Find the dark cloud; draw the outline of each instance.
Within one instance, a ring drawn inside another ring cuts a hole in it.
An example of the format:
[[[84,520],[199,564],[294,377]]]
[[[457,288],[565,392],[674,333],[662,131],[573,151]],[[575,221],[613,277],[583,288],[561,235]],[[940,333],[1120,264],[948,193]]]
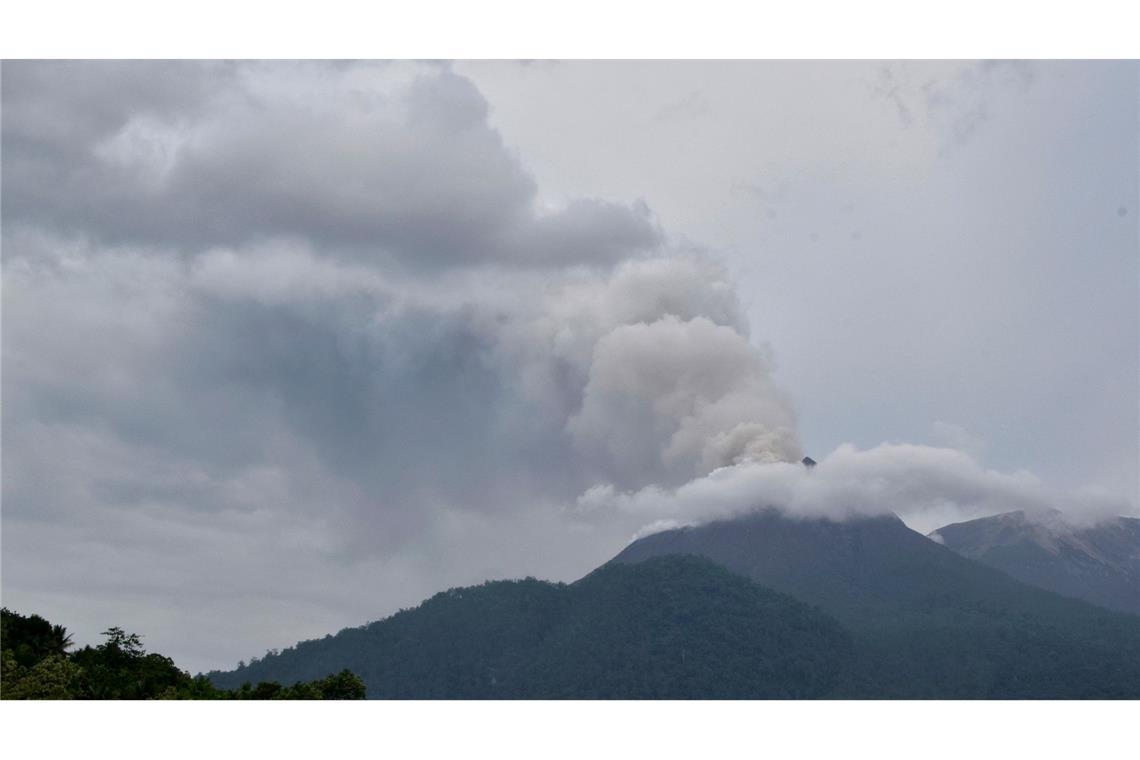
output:
[[[319,243],[322,252],[415,269],[463,266],[499,259],[517,265],[607,264],[659,245],[659,233],[646,210],[589,199],[538,213],[535,184],[487,122],[487,103],[470,82],[441,65],[217,64],[15,63],[4,66],[4,213],[8,223],[30,222],[107,243],[158,245],[184,251],[211,245],[247,243],[268,236],[291,236]]]
[[[272,627],[289,598],[322,630],[384,612],[436,587],[502,573],[532,552],[578,572],[599,558],[540,548],[558,526],[589,535],[569,506],[600,478],[637,488],[678,467],[688,476],[717,464],[703,455],[701,436],[732,435],[736,449],[764,439],[772,413],[730,397],[744,386],[727,378],[741,362],[752,365],[753,390],[785,403],[767,384],[762,354],[749,344],[734,289],[723,268],[705,259],[669,254],[648,206],[577,197],[552,208],[488,122],[488,104],[470,82],[441,65],[305,64],[17,63],[4,66],[4,596],[74,624],[84,636],[113,623],[179,634],[136,608],[128,619],[95,619],[139,599],[174,616],[228,610],[241,598]],[[606,414],[620,416],[623,355],[647,357],[662,329],[679,345],[699,346],[702,370],[671,386],[668,367],[632,369],[649,401],[676,405],[675,429],[642,419],[637,460],[610,462],[594,439]],[[222,665],[260,644],[287,644],[253,625],[242,642],[220,640],[207,665]],[[322,578],[351,584],[386,567],[375,595],[322,594]],[[632,528],[617,522],[603,530],[619,542]],[[57,563],[83,576],[70,583],[51,569]],[[177,654],[191,645],[173,639],[162,648]],[[102,609],[81,610],[80,599],[101,600]]]

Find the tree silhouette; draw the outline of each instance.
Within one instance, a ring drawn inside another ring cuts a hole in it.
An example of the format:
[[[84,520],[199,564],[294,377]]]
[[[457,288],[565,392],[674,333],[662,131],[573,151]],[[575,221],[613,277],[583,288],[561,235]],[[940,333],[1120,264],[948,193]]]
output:
[[[53,653],[60,655],[66,654],[67,650],[71,648],[73,644],[72,636],[64,626],[56,624],[52,626],[50,643]]]

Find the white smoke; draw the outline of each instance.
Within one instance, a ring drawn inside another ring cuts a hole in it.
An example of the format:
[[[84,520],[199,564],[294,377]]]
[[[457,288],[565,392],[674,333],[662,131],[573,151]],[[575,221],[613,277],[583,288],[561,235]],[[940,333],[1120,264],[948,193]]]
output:
[[[1062,492],[1049,487],[1029,472],[1004,473],[987,469],[965,452],[921,445],[883,444],[864,451],[845,443],[810,469],[797,464],[752,461],[724,467],[670,490],[656,486],[625,493],[607,486],[595,486],[579,498],[579,509],[595,514],[606,510],[636,516],[649,525],[642,533],[667,526],[684,525],[731,517],[771,506],[793,517],[841,519],[895,513],[917,531],[926,532],[949,522],[1017,510],[1043,515],[1057,510],[1078,521],[1092,522],[1131,511],[1126,501],[1095,491]]]
[[[624,263],[609,274],[569,280],[551,290],[538,315],[514,325],[494,323],[500,353],[514,365],[523,394],[547,414],[556,409],[575,452],[586,468],[624,489],[652,484],[676,486],[723,466],[748,461],[798,461],[801,455],[791,399],[771,382],[768,350],[750,343],[734,288],[724,269],[712,260],[690,256],[664,256]]]
[[[621,326],[596,343],[582,409],[568,421],[568,428],[579,448],[593,456],[604,455],[620,474],[636,474],[659,484],[708,473],[719,466],[747,461],[795,461],[800,455],[791,403],[771,385],[763,358],[740,333],[702,317],[685,321],[669,315],[655,322]]]

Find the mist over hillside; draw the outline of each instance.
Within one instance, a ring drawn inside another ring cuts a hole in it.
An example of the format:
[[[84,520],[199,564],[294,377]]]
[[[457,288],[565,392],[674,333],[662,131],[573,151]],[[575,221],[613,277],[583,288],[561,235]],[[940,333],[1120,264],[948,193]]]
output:
[[[1140,615],[1140,519],[1124,517],[1099,521],[1091,525],[1071,521],[1059,512],[1029,513],[1018,511],[945,526],[931,533],[931,538],[960,554],[1000,570],[1026,583],[1113,609]]]

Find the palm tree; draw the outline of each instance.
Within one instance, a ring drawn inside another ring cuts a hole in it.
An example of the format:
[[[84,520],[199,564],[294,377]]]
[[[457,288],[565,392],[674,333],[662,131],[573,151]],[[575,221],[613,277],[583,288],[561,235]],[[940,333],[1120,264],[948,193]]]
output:
[[[49,643],[50,651],[55,654],[63,655],[73,644],[72,636],[67,631],[65,627],[61,625],[52,625]]]

